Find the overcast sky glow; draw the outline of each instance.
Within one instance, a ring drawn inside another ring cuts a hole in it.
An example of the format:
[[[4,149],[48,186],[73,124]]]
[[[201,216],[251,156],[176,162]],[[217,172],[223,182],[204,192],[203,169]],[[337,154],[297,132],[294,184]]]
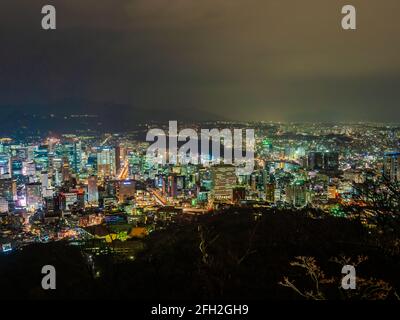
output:
[[[69,100],[87,102],[92,105],[107,103],[126,106],[133,118],[139,110],[148,110],[149,120],[154,112],[169,121],[171,109],[195,119],[218,117],[229,119],[268,120],[357,120],[398,121],[400,113],[400,0],[394,0],[153,0],[68,0],[51,1],[25,0],[2,0],[0,6],[0,106],[21,106],[31,110],[33,105],[44,105],[51,111],[61,101]],[[57,31],[45,31],[41,29],[41,6],[52,3],[57,9]],[[357,31],[345,31],[341,29],[341,7],[350,3],[357,7]]]

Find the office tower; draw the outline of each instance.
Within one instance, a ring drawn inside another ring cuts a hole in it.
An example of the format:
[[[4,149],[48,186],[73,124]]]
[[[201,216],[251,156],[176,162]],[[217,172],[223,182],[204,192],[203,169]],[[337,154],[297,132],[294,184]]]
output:
[[[384,157],[383,174],[386,179],[391,182],[400,182],[400,152],[387,152],[389,153],[385,153]]]
[[[136,190],[136,185],[135,180],[122,180],[117,182],[117,197],[119,202],[123,202],[129,199],[134,197]]]
[[[11,163],[9,154],[3,153],[1,153],[0,156],[0,176],[5,175],[11,175]]]
[[[11,161],[11,169],[12,177],[16,179],[20,179],[23,175],[23,162],[21,159],[17,158],[13,158]]]
[[[14,200],[16,196],[16,192],[17,190],[16,185],[16,181],[10,178],[2,178],[4,179],[0,179],[0,196],[10,202]]]
[[[97,165],[98,177],[101,178],[110,177],[114,177],[116,174],[116,166],[115,151],[111,148],[106,147],[101,149],[100,149],[97,154]]]
[[[79,209],[84,209],[85,205],[85,193],[84,189],[80,189],[82,188],[73,191],[77,194],[77,199],[76,208]]]
[[[5,198],[1,197],[0,198],[0,213],[7,213],[9,211],[9,207],[8,202]]]
[[[63,213],[67,212],[71,212],[71,211],[74,207],[78,201],[77,197],[77,193],[73,192],[69,192],[67,193],[60,193],[59,197],[60,199],[60,208],[63,212]]]
[[[29,161],[27,162],[23,162],[23,170],[22,168],[23,175],[30,177],[32,177],[36,175],[36,167],[34,162],[33,161]]]
[[[97,175],[97,153],[89,153],[87,157],[87,161],[85,167],[90,174],[93,174]]]
[[[177,192],[179,193],[183,192],[184,188],[185,190],[186,184],[186,177],[182,175],[178,175],[177,178]]]
[[[52,196],[53,197],[45,197],[43,200],[44,205],[45,215],[50,215],[54,213],[55,212],[57,212],[59,208],[59,207],[55,205],[58,204],[58,201],[55,201],[56,198]]]
[[[32,210],[36,210],[41,207],[42,207],[42,187],[41,183],[30,183],[26,184],[26,203],[28,208]]]
[[[54,149],[54,154],[56,158],[58,158],[67,159],[71,171],[75,173],[79,173],[81,171],[82,167],[82,145],[81,141],[75,140],[74,141],[67,143],[61,144],[57,144]]]
[[[117,185],[118,181],[116,180],[106,180],[104,184],[105,190],[105,195],[108,197],[116,197],[117,195]]]
[[[37,146],[29,146],[28,145],[26,153],[27,152],[26,160],[29,161],[34,161],[35,153],[36,148],[37,150]]]
[[[85,208],[84,207],[85,194],[83,190],[79,189],[80,190],[73,190],[70,192],[63,192],[59,194],[60,204],[60,208],[63,212],[64,213],[68,213],[74,210],[77,210]]]
[[[40,170],[47,170],[49,163],[49,157],[48,146],[46,145],[39,145],[34,152],[34,161],[37,169]]]
[[[323,157],[323,153],[322,152],[318,152],[314,151],[308,154],[308,168],[311,170],[322,170],[324,165]]]
[[[236,174],[236,168],[232,165],[216,165],[211,168],[212,176],[212,194],[214,201],[229,202],[233,202],[233,188],[235,187],[237,179]]]
[[[274,203],[275,201],[275,183],[268,183],[266,184],[265,185],[265,191],[266,201],[271,202],[269,203]]]
[[[174,174],[172,174],[168,176],[168,191],[167,193],[169,197],[175,198],[177,195],[177,176]]]
[[[98,204],[99,197],[98,192],[97,177],[95,176],[90,176],[88,179],[88,204],[91,205],[97,206]]]
[[[40,180],[42,185],[42,189],[45,189],[49,188],[49,183],[48,172],[46,171],[42,171],[41,174]]]
[[[336,171],[339,169],[339,154],[336,152],[328,152],[324,153],[324,168],[325,170]]]
[[[48,197],[53,197],[54,193],[54,188],[50,187],[44,188],[42,186],[42,196],[43,198]]]
[[[75,173],[79,173],[81,171],[82,155],[82,143],[79,141],[75,141],[73,144],[72,161],[72,167]]]
[[[298,208],[302,208],[306,206],[308,202],[307,195],[307,189],[305,183],[301,180],[297,180],[292,184],[287,186],[286,189],[286,202],[291,204],[295,207]]]
[[[27,159],[28,153],[28,149],[25,147],[20,147],[16,149],[15,155],[16,159],[22,160],[23,161]]]
[[[71,178],[70,168],[69,163],[67,158],[64,158],[63,160],[63,164],[61,170],[62,182],[65,183],[70,182]]]
[[[116,172],[120,172],[119,171],[121,167],[121,149],[119,145],[115,147],[115,164]]]

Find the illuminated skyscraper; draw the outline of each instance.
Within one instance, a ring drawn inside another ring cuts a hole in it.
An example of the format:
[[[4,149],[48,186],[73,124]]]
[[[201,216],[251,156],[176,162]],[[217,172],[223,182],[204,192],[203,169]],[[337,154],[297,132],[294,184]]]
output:
[[[34,210],[38,209],[38,208],[42,207],[42,187],[41,183],[28,183],[30,184],[26,184],[26,203],[29,209]]]
[[[117,182],[117,197],[119,202],[123,202],[134,196],[136,191],[136,185],[134,180],[122,180]]]
[[[400,182],[400,152],[389,152],[384,155],[384,162],[383,171],[384,177],[390,181],[391,182]]]
[[[9,208],[8,207],[8,201],[4,198],[0,197],[0,213],[4,213],[8,212]]]
[[[41,179],[42,188],[45,189],[49,187],[49,185],[48,172],[46,171],[42,171],[41,173],[41,177],[40,181]]]
[[[98,199],[99,197],[98,192],[97,177],[95,176],[90,176],[88,179],[88,204],[91,205],[97,206],[98,204]]]
[[[119,145],[117,147],[116,145],[115,152],[115,162],[116,172],[120,172],[119,171],[121,167],[121,149]]]
[[[307,190],[305,183],[301,180],[297,180],[292,184],[287,186],[286,189],[286,202],[287,202],[293,205],[294,207],[299,208],[305,207],[308,203]]]
[[[49,157],[48,146],[46,145],[40,145],[42,146],[38,146],[34,152],[34,161],[37,169],[40,170],[47,170],[49,163]]]
[[[211,168],[212,174],[212,194],[214,201],[227,202],[233,202],[233,188],[235,187],[237,179],[236,174],[236,168],[232,165],[218,165]]]
[[[271,202],[271,203],[275,202],[275,183],[269,183],[265,184],[265,191],[266,201]]]
[[[98,151],[97,156],[97,164],[98,176],[99,178],[112,177],[116,175],[116,167],[115,150],[111,148],[103,148]]]
[[[63,160],[63,164],[61,170],[62,181],[63,183],[68,182],[71,180],[71,175],[69,163],[67,158],[64,158]]]
[[[11,165],[12,177],[17,180],[18,184],[19,183],[23,182],[24,178],[23,173],[23,162],[21,159],[17,158],[13,158],[11,162]]]
[[[10,178],[3,178],[5,179],[0,179],[0,196],[8,201],[12,201],[15,199],[16,195],[16,181]]]
[[[177,195],[177,176],[174,174],[172,174],[168,176],[168,196],[175,198]]]
[[[11,163],[9,154],[3,153],[1,154],[0,155],[0,176],[3,175],[10,175],[11,173]]]

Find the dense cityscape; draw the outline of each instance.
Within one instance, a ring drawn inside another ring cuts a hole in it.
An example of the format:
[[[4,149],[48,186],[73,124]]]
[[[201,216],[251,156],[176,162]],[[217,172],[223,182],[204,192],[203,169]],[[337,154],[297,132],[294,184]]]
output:
[[[244,176],[236,176],[234,165],[155,165],[145,158],[149,143],[139,138],[152,126],[144,124],[136,132],[96,134],[90,133],[62,134],[58,136],[32,137],[16,140],[3,136],[0,146],[0,193],[1,243],[3,253],[24,248],[32,243],[67,240],[72,244],[89,247],[96,254],[106,254],[110,250],[116,250],[127,258],[134,259],[138,243],[129,239],[139,239],[180,219],[189,219],[227,207],[272,208],[298,210],[309,208],[319,209],[324,215],[346,217],[346,208],[356,205],[367,205],[367,199],[361,198],[357,186],[369,181],[378,181],[384,178],[397,183],[400,179],[399,126],[360,123],[335,125],[307,124],[209,122],[201,125],[212,128],[229,127],[256,127],[256,151],[254,173]],[[373,217],[366,208],[362,221],[370,228],[374,227]],[[98,240],[94,247],[92,239]]]

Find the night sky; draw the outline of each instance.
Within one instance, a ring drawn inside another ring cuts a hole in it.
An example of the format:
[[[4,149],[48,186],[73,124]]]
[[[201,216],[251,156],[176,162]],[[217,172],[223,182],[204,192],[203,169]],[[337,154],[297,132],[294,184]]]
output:
[[[133,121],[153,118],[171,120],[183,118],[196,120],[215,119],[282,121],[398,121],[400,113],[400,0],[122,0],[2,0],[0,4],[0,108],[14,108],[28,112],[64,112],[68,108],[94,113],[104,109],[121,110]],[[46,4],[54,4],[57,10],[57,31],[45,31],[41,29],[41,7]],[[353,4],[357,9],[357,31],[345,31],[341,29],[341,7],[346,4]]]

